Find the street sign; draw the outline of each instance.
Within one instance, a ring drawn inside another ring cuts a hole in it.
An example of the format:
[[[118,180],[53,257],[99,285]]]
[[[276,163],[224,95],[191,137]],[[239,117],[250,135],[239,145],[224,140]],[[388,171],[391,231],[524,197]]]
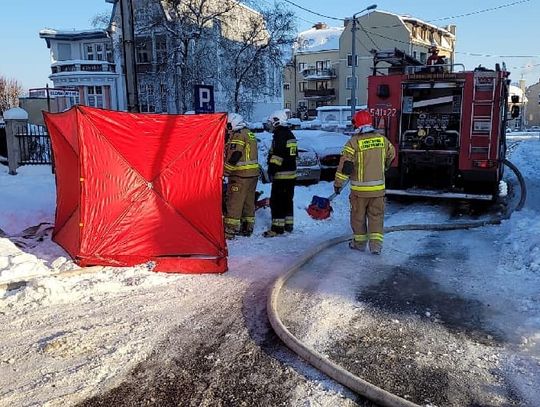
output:
[[[79,91],[75,88],[35,88],[33,89],[29,89],[29,97],[34,98],[47,98],[47,93],[49,98],[62,97],[79,97]]]
[[[194,85],[194,109],[196,114],[203,113],[215,113],[214,94],[214,89],[212,85]]]

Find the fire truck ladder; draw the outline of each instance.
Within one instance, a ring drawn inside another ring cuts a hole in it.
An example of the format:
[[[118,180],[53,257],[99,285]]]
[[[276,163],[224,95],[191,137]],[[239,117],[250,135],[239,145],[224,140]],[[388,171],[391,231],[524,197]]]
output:
[[[475,77],[475,82],[473,85],[473,91],[470,132],[469,141],[469,160],[473,154],[486,154],[486,159],[490,159],[491,155],[492,136],[494,129],[492,128],[493,122],[495,103],[496,82],[495,77],[489,77],[492,79],[490,92],[486,90],[478,90],[478,85],[476,82],[476,74]],[[474,138],[486,138],[487,135],[488,144],[487,147],[473,147]],[[484,114],[486,109],[481,107],[489,107],[489,115]],[[484,126],[475,128],[475,122],[479,127],[481,123],[485,123]],[[478,110],[483,110],[482,114],[479,114]]]

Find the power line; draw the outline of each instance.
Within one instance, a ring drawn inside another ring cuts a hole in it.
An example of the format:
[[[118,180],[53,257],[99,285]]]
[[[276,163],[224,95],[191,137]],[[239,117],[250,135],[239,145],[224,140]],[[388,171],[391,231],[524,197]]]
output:
[[[437,18],[437,19],[428,20],[428,22],[447,20],[451,19],[464,17],[468,16],[475,15],[500,9],[505,8],[524,3],[530,2],[532,0],[518,0],[520,1],[515,1],[511,3],[508,3],[504,4],[494,7],[488,8],[467,13],[452,16],[446,17]]]
[[[488,58],[492,57],[499,58],[539,58],[540,56],[540,55],[502,55],[484,54],[468,52],[459,51],[455,51],[456,54],[462,54],[470,56],[480,57],[484,57]]]
[[[309,13],[322,17],[334,20],[341,21],[345,21],[345,19],[341,18],[334,17],[325,15],[314,11],[299,5],[289,0],[282,0],[292,5]]]

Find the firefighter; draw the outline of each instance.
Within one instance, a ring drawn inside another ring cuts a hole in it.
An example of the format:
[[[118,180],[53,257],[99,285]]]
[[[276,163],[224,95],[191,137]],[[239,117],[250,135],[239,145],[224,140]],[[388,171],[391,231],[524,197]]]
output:
[[[351,189],[350,200],[351,210],[350,219],[354,237],[350,244],[350,248],[365,251],[368,244],[371,253],[380,255],[383,242],[384,205],[385,185],[385,172],[389,167],[395,156],[395,149],[388,139],[375,131],[372,125],[372,115],[366,110],[361,110],[354,115],[352,123],[355,128],[355,133],[345,145],[343,149],[339,165],[335,176],[334,187],[336,194],[340,193],[344,183],[350,178]]]
[[[248,130],[242,116],[236,113],[229,113],[228,118],[228,125],[229,138],[225,148],[225,162],[224,175],[228,177],[224,220],[225,228],[225,235],[227,239],[234,239],[236,235],[250,236],[253,232],[255,220],[255,199],[256,189],[259,173],[257,142],[256,136]]]
[[[438,67],[434,67],[434,65],[444,65],[445,63],[445,59],[444,57],[439,55],[439,50],[437,46],[438,45],[433,44],[432,45],[429,49],[429,51],[431,54],[428,58],[426,62],[426,65],[430,67],[431,68],[429,68],[431,72],[441,72],[443,71],[443,67],[439,66]]]
[[[269,122],[273,129],[273,136],[272,145],[268,155],[268,173],[272,183],[270,200],[270,204],[272,220],[271,228],[264,233],[264,237],[272,237],[283,234],[285,232],[292,232],[294,225],[293,203],[296,174],[297,140],[288,126],[287,121],[287,115],[284,109],[273,113],[269,118]]]

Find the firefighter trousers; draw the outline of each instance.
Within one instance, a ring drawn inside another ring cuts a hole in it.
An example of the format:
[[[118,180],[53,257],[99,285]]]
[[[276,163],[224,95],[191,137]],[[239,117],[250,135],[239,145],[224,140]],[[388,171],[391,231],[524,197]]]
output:
[[[258,177],[249,177],[229,176],[226,197],[226,211],[224,221],[226,234],[233,235],[241,232],[247,235],[252,234],[255,220],[255,199]]]
[[[354,235],[353,243],[354,247],[362,250],[366,248],[368,241],[370,250],[381,252],[384,235],[384,211],[385,207],[384,196],[378,197],[373,197],[369,198],[351,194],[350,197],[350,203],[351,207],[350,218],[351,225]]]
[[[270,202],[272,221],[271,230],[279,234],[283,234],[285,230],[292,233],[294,224],[294,214],[293,203],[295,183],[295,179],[274,179],[272,183]]]

